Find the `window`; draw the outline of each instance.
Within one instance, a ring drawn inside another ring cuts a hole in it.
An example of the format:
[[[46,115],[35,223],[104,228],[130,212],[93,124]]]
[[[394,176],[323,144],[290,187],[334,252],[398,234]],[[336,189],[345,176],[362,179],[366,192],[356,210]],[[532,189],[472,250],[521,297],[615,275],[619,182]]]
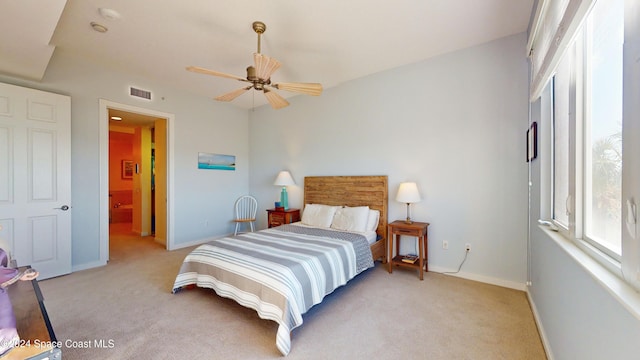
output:
[[[553,173],[553,211],[552,215],[554,220],[562,229],[569,229],[568,203],[569,199],[569,131],[570,75],[571,65],[569,60],[573,60],[569,53],[560,63],[556,75],[553,80],[553,151],[554,161],[552,175]]]
[[[584,82],[584,189],[584,238],[609,255],[619,260],[621,253],[621,224],[622,114],[624,18],[624,0],[598,0],[586,22],[584,35],[585,39],[584,56],[585,61]]]
[[[553,104],[553,201],[553,220],[569,237],[585,241],[597,251],[618,262],[622,260],[622,176],[623,82],[624,0],[598,0],[587,17],[580,32],[559,63],[552,82]]]
[[[564,0],[538,2],[528,45],[531,60],[532,84],[529,97],[534,102],[540,95],[539,89],[545,85],[544,100],[540,102],[541,118],[551,127],[551,134],[546,133],[543,139],[550,155],[541,169],[545,175],[541,182],[541,216],[546,219],[550,216],[562,234],[634,288],[640,291],[640,227],[638,223],[638,204],[640,200],[640,95],[640,17],[640,0]],[[546,85],[548,74],[554,74],[550,85]],[[555,40],[550,43],[544,40],[550,36]],[[545,12],[546,5],[550,6],[551,12]]]

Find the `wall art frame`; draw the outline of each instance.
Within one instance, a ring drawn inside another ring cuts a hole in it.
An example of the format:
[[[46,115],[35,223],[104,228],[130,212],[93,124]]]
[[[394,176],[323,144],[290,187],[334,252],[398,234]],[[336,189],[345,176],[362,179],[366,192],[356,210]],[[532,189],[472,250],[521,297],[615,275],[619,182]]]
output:
[[[527,148],[526,157],[526,162],[530,162],[537,158],[538,149],[537,146],[537,122],[533,122],[527,131],[526,138],[526,144]]]
[[[229,155],[198,152],[198,169],[215,170],[228,170],[235,171],[236,165],[236,159],[235,155]]]
[[[122,164],[121,175],[122,179],[131,179],[133,178],[134,170],[134,164],[132,160],[122,160]]]

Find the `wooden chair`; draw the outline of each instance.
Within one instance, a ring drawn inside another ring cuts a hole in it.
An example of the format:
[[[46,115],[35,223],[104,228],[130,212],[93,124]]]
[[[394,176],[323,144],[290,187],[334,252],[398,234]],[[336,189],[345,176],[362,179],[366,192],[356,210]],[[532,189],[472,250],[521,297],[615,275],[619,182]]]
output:
[[[244,195],[237,199],[234,206],[236,215],[234,220],[235,222],[235,228],[234,235],[238,234],[239,225],[248,223],[252,233],[254,230],[254,224],[256,220],[257,206],[257,200],[252,196],[248,195]]]

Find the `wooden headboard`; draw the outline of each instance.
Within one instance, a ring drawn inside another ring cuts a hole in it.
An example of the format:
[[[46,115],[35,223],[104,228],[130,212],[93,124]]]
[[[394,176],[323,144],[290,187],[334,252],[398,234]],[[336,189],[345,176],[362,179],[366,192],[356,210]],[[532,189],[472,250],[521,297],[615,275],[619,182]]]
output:
[[[380,218],[377,230],[378,234],[386,238],[387,227],[388,193],[388,180],[387,176],[313,176],[304,178],[304,204],[322,204],[338,206],[368,206],[372,209],[380,211]]]

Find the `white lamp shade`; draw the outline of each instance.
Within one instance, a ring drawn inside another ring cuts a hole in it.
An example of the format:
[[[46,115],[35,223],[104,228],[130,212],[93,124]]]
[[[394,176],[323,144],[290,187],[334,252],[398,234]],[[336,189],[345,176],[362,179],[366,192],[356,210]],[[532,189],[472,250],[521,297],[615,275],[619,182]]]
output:
[[[286,186],[295,185],[295,183],[291,175],[288,171],[280,171],[275,181],[274,180],[274,185],[281,186]]]
[[[421,199],[417,186],[415,182],[404,182],[406,183],[401,183],[396,197],[396,201],[404,203],[416,203],[421,201]]]

